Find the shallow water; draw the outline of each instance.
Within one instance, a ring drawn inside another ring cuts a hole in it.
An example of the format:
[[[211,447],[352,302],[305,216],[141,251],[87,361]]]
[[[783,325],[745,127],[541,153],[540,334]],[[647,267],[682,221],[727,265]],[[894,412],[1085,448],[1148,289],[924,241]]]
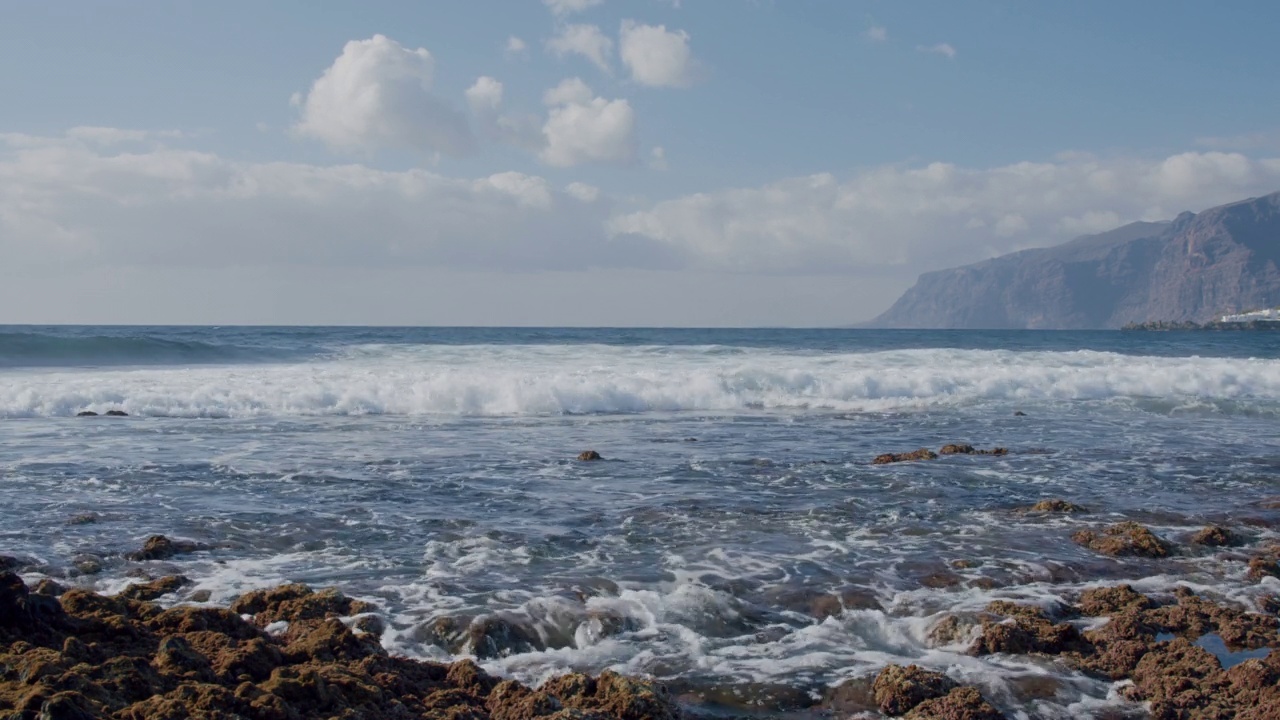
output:
[[[894,662],[920,662],[974,683],[1016,717],[1073,717],[1117,705],[1111,686],[1041,660],[963,655],[964,642],[938,647],[927,635],[944,613],[976,611],[994,597],[1050,602],[1090,584],[1125,579],[1156,593],[1179,583],[1242,602],[1277,585],[1246,583],[1243,556],[1197,551],[1162,561],[1101,558],[1068,540],[1074,529],[1134,518],[1174,541],[1210,521],[1228,524],[1256,542],[1271,538],[1280,514],[1260,502],[1280,495],[1280,340],[1275,333],[1140,333],[232,328],[7,328],[0,331],[0,551],[38,560],[40,571],[104,590],[119,590],[138,566],[119,557],[155,531],[217,547],[145,568],[151,573],[182,572],[220,603],[247,589],[288,581],[337,586],[386,609],[389,649],[418,657],[449,658],[431,630],[435,620],[498,613],[535,631],[545,648],[484,661],[491,670],[533,682],[570,668],[650,674],[682,687],[728,686],[748,695],[779,685],[811,693]],[[954,442],[1011,448],[1009,456],[951,456],[927,463],[870,466],[874,455]],[[1049,497],[1067,498],[1094,511],[1077,517],[1020,513],[1015,508]],[[126,409],[128,418],[75,418],[80,410]],[[573,457],[590,447],[607,460],[579,463]],[[833,617],[827,595],[842,597],[849,610]],[[67,524],[89,512],[96,522]]]

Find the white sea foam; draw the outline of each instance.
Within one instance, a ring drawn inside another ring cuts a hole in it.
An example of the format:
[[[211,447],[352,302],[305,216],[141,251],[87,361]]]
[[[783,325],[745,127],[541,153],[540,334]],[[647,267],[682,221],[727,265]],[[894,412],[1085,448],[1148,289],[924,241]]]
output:
[[[134,415],[212,417],[315,415],[463,415],[488,416],[685,411],[728,412],[812,409],[846,412],[914,410],[985,403],[1023,403],[1121,399],[1161,401],[1155,411],[1243,409],[1270,412],[1280,409],[1280,360],[1134,356],[1095,351],[1049,352],[931,349],[854,353],[821,353],[711,347],[624,347],[589,345],[487,346],[361,346],[326,360],[292,364],[72,370],[11,370],[0,373],[0,417],[68,416],[82,410],[123,409]]]

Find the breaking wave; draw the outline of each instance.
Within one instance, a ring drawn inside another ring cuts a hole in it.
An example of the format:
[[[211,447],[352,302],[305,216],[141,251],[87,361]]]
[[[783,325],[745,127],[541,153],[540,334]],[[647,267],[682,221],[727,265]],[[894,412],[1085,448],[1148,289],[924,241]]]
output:
[[[1057,352],[927,349],[853,353],[804,353],[716,346],[493,345],[473,346],[365,345],[306,362],[194,367],[68,369],[0,373],[0,417],[67,416],[82,410],[124,409],[135,416],[236,417],[283,415],[449,415],[504,416],[608,413],[788,411],[879,412],[994,404],[1127,400],[1161,413],[1190,407],[1209,412],[1280,412],[1280,361],[1241,358],[1151,357],[1092,351]],[[223,351],[155,341],[123,341],[119,347],[209,357]]]

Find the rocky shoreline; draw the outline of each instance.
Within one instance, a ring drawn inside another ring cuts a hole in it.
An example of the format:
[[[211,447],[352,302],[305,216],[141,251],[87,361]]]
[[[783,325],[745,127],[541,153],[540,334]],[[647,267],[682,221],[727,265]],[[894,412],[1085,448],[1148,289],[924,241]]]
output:
[[[131,585],[108,597],[84,589],[66,589],[48,578],[30,587],[14,572],[0,573],[0,718],[5,720],[176,720],[178,718],[289,720],[324,716],[325,718],[449,718],[454,720],[664,720],[700,716],[719,701],[713,688],[673,687],[606,671],[597,676],[566,674],[533,687],[491,676],[468,658],[447,664],[390,656],[378,641],[384,627],[375,607],[334,590],[316,591],[296,584],[242,594],[226,609],[197,603],[166,608],[156,602],[187,584],[179,575]],[[1116,693],[1133,702],[1136,714],[1109,714],[1109,718],[1148,716],[1137,709],[1145,703],[1151,718],[1280,718],[1280,598],[1266,597],[1255,610],[1207,599],[1180,585],[1172,594],[1142,594],[1126,583],[1082,589],[1070,603],[1024,604],[997,600],[978,613],[948,613],[929,630],[935,647],[963,647],[966,654],[1041,657],[1094,678],[1117,682]],[[821,698],[777,689],[738,704],[740,711],[803,711],[807,716],[905,717],[913,720],[993,720],[1006,717],[980,689],[914,665],[888,665],[874,677],[858,677],[828,689]],[[1176,547],[1132,521],[1080,533],[1073,540],[1102,555],[1164,558]],[[1190,540],[1214,548],[1240,545],[1233,531],[1210,525]],[[1274,547],[1253,554],[1249,574],[1256,579],[1280,574]],[[190,549],[158,536],[150,538],[138,556],[167,557],[171,552]],[[1062,500],[1045,501],[1022,512],[1067,513],[1088,511]],[[1225,665],[1210,647],[1220,646],[1242,658]]]

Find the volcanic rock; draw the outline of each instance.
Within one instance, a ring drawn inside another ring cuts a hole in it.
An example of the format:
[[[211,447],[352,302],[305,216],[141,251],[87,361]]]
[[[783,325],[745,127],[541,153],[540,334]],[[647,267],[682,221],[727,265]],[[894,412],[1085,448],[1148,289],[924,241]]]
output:
[[[1210,547],[1234,547],[1242,544],[1241,538],[1230,530],[1216,525],[1209,525],[1194,534],[1190,539],[1190,543]]]
[[[1072,535],[1071,539],[1076,543],[1103,554],[1113,556],[1135,556],[1151,558],[1165,558],[1172,552],[1170,544],[1152,533],[1149,529],[1135,522],[1125,521],[1106,527],[1100,532],[1081,530]]]
[[[163,535],[153,535],[148,537],[140,550],[126,554],[127,559],[135,561],[166,560],[180,554],[193,552],[207,548],[202,545],[187,541],[175,541]]]
[[[1062,499],[1047,499],[1039,501],[1028,508],[1023,509],[1024,512],[1058,513],[1086,513],[1089,511],[1084,507]]]
[[[873,459],[873,464],[879,465],[900,462],[911,461],[932,460],[938,458],[937,454],[926,448],[921,448],[914,451],[896,454],[892,453],[887,453],[879,455]]]
[[[924,701],[941,697],[958,687],[958,683],[941,673],[926,670],[914,664],[905,667],[891,663],[883,669],[876,678],[872,687],[873,698],[881,712],[893,716],[905,714]]]

